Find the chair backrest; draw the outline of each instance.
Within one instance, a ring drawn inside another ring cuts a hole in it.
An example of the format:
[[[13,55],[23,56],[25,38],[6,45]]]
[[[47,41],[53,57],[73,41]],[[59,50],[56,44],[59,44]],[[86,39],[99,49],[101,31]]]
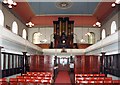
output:
[[[10,84],[11,85],[18,85],[18,81],[17,78],[10,78],[9,82]]]
[[[109,84],[110,83],[111,85],[112,81],[104,80],[104,83],[108,83]]]
[[[120,80],[112,80],[113,84],[120,84]]]
[[[8,83],[6,78],[0,78],[0,85],[8,85],[10,83]]]
[[[96,81],[94,82],[100,84],[101,83],[105,83],[102,81]]]
[[[10,78],[9,81],[12,82],[17,82],[18,81],[17,78]]]

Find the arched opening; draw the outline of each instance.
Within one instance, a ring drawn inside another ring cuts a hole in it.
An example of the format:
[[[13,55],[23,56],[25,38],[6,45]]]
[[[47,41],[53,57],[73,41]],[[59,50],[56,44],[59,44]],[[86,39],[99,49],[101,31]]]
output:
[[[111,25],[111,34],[115,33],[117,29],[116,22],[114,20]]]
[[[22,32],[22,36],[25,40],[27,37],[27,33],[25,29],[24,28]]]
[[[18,34],[18,25],[16,21],[15,20],[12,24],[12,32],[16,34]]]
[[[102,38],[103,40],[106,36],[105,29],[103,29],[102,32]]]
[[[4,15],[1,9],[0,12],[0,25],[3,26],[4,26]]]
[[[88,34],[88,43],[90,44],[94,44],[95,42],[95,34],[92,32],[91,31],[89,36]]]

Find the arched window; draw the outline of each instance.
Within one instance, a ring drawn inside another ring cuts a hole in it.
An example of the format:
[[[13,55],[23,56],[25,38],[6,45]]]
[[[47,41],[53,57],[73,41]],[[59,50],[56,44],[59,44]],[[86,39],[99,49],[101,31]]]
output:
[[[40,42],[40,35],[42,35],[38,32],[37,32],[33,34],[33,43],[35,44],[39,44]]]
[[[15,20],[12,24],[12,32],[16,34],[18,34],[18,25],[16,21]]]
[[[88,43],[90,44],[94,44],[95,42],[95,34],[92,32],[91,31],[89,36],[88,34]]]
[[[1,9],[0,12],[0,25],[3,26],[4,26],[4,15]]]
[[[102,32],[102,38],[103,40],[106,36],[105,29],[103,29]]]
[[[22,36],[25,40],[27,36],[27,33],[25,29],[24,28],[22,32]]]
[[[115,33],[117,29],[116,22],[114,20],[111,25],[111,34]]]

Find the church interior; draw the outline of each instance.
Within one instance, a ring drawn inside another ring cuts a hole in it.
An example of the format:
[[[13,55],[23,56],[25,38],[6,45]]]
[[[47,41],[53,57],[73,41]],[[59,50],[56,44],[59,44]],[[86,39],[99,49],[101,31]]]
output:
[[[120,85],[120,34],[119,36],[120,30],[120,0],[55,0],[57,1],[51,0],[0,0],[0,85]]]

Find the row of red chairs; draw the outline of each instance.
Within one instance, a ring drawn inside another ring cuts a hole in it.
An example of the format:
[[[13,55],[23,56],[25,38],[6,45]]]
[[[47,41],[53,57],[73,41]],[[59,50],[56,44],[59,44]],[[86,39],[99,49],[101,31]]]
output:
[[[47,76],[43,77],[45,76],[40,77],[30,76],[32,77],[28,76],[18,76],[15,78],[20,79],[24,79],[22,78],[27,79],[52,79],[52,77],[51,76]]]
[[[112,77],[79,77],[81,78],[76,77],[75,80],[86,81],[86,80],[89,81],[101,81],[105,80],[110,81],[112,80]]]
[[[105,77],[105,74],[75,74],[75,77]]]
[[[28,72],[25,74],[54,74],[51,72]]]
[[[28,84],[36,85],[41,84],[46,85],[50,85],[52,81],[51,79],[20,79],[14,78],[10,78],[10,79],[8,83],[6,78],[2,78],[1,80],[0,78],[0,85],[30,85]]]
[[[120,85],[120,80],[116,80],[106,81],[108,80],[100,81],[81,81],[77,80],[76,84],[101,84],[101,85],[105,84],[116,85],[114,84]]]
[[[10,85],[17,85],[18,83],[25,84],[25,85],[28,84],[32,83],[33,85],[38,84],[51,84],[51,80],[49,79],[50,80],[40,79],[20,79],[14,78],[10,78],[10,82],[9,80],[10,84]],[[17,84],[15,84],[15,83],[16,83]]]

